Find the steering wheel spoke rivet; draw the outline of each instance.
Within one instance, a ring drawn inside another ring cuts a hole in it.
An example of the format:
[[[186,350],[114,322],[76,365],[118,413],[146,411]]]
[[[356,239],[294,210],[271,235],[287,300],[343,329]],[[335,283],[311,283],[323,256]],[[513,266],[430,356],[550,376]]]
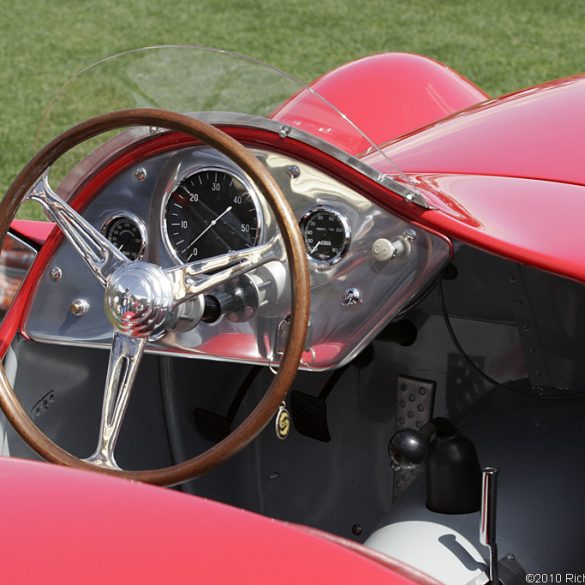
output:
[[[301,173],[300,168],[296,165],[289,165],[287,169],[287,174],[288,174],[290,178],[294,179],[299,177]]]
[[[60,280],[62,278],[63,274],[62,270],[59,266],[55,266],[51,268],[49,275],[51,281],[56,282]]]
[[[138,167],[135,171],[134,175],[136,179],[140,182],[143,182],[147,177],[147,172],[145,168],[143,167]]]
[[[74,316],[79,317],[85,316],[88,312],[90,307],[89,302],[85,299],[79,298],[74,300],[73,300],[70,306],[70,311]]]

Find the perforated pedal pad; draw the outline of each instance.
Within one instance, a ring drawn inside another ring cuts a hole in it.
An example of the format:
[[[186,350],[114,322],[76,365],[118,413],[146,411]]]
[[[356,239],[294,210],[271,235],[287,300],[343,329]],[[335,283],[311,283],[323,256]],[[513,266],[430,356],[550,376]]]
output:
[[[419,429],[432,419],[433,413],[436,385],[435,381],[403,376],[398,376],[397,384],[396,431],[407,429]],[[395,502],[422,470],[422,466],[414,470],[399,470],[394,473],[393,497]]]

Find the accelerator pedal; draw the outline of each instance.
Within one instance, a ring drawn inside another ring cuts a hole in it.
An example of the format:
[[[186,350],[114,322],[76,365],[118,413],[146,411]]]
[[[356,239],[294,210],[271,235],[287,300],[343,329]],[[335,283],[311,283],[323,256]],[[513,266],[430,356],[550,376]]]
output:
[[[352,362],[333,372],[326,382],[318,396],[314,396],[296,390],[291,393],[291,412],[295,429],[301,434],[321,442],[331,442],[331,436],[328,425],[327,406],[326,400],[349,366],[353,366],[360,369],[368,365],[373,360],[373,347],[370,345],[365,348]]]
[[[432,419],[434,406],[436,382],[402,375],[397,378],[398,387],[397,394],[396,423],[395,427],[396,431],[407,429],[419,430]],[[410,470],[402,469],[394,472],[393,498],[395,502],[415,479],[424,466]]]

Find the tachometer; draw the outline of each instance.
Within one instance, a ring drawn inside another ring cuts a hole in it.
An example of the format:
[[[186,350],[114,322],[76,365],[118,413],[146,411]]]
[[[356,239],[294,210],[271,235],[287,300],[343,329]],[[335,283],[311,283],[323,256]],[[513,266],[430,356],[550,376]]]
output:
[[[168,247],[172,254],[180,261],[185,263],[256,245],[260,235],[259,220],[259,206],[252,188],[243,178],[223,169],[207,168],[185,177],[171,193],[165,204],[163,215],[163,225]]]

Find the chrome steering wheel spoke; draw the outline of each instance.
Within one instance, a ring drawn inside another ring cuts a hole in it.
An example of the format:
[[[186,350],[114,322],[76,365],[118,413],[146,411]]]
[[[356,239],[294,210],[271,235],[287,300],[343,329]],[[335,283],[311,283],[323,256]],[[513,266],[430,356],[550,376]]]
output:
[[[283,259],[283,249],[280,237],[276,236],[267,243],[247,249],[235,251],[209,258],[200,260],[181,266],[165,270],[171,280],[173,289],[174,304],[179,304],[193,297],[206,292],[232,279],[271,261]]]
[[[120,266],[130,261],[96,229],[74,210],[53,191],[48,180],[48,170],[41,177],[27,195],[28,199],[40,203],[48,217],[57,224],[76,250],[104,287],[106,286],[108,276]]]
[[[111,469],[120,469],[115,460],[114,453],[119,434],[135,379],[145,346],[146,338],[134,338],[114,330],[104,394],[98,442],[96,450],[86,461],[95,465]]]

